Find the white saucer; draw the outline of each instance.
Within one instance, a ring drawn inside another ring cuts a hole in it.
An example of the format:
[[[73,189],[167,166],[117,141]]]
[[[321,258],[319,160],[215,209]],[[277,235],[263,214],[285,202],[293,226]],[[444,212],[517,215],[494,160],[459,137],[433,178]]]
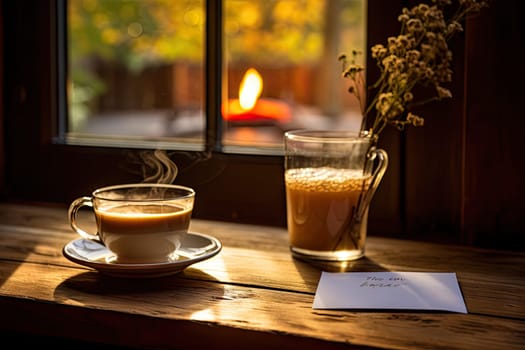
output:
[[[104,246],[97,242],[91,240],[80,238],[72,241],[65,245],[63,249],[63,255],[68,259],[73,262],[96,269],[101,273],[114,277],[139,278],[145,278],[160,277],[175,274],[182,271],[187,267],[198,262],[211,258],[220,252],[222,246],[219,240],[211,236],[199,233],[189,232],[186,236],[178,253],[179,257],[176,261],[170,261],[158,263],[144,264],[123,264],[107,262],[113,254]]]

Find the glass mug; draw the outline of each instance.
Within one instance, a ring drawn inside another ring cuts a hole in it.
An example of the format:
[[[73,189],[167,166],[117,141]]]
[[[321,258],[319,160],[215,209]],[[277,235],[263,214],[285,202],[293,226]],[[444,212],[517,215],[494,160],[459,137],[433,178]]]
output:
[[[293,256],[307,260],[346,261],[358,259],[364,256],[365,248],[369,204],[386,170],[388,163],[388,155],[383,149],[376,149],[374,139],[364,133],[337,131],[294,130],[286,132],[284,136],[285,158],[285,177],[287,220],[290,248]]]
[[[70,225],[74,231],[84,238],[97,241],[103,244],[114,254],[108,262],[137,264],[170,262],[178,259],[177,253],[188,230],[194,205],[195,191],[190,188],[182,186],[165,184],[124,184],[97,189],[91,195],[78,198],[71,203],[68,213]],[[98,232],[93,234],[87,232],[80,228],[77,222],[77,213],[82,206],[91,207],[94,212]]]

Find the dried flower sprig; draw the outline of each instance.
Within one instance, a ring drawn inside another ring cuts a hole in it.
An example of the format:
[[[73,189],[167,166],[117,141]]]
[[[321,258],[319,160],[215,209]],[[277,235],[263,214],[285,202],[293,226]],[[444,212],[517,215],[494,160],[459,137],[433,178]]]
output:
[[[452,0],[432,0],[432,5],[421,3],[410,9],[404,8],[398,18],[401,25],[400,34],[396,37],[389,37],[386,45],[378,44],[371,47],[371,57],[375,60],[380,71],[380,76],[376,82],[367,87],[373,95],[367,105],[363,94],[364,80],[363,75],[364,67],[356,63],[356,57],[361,52],[353,51],[350,60],[344,53],[339,58],[343,65],[343,77],[351,79],[348,91],[355,96],[360,104],[363,116],[361,131],[368,130],[369,134],[377,137],[387,125],[392,125],[402,130],[408,125],[423,126],[425,119],[411,112],[414,107],[434,101],[452,97],[451,91],[442,85],[452,81],[452,52],[448,46],[448,40],[463,29],[461,23],[468,14],[478,12],[489,4],[484,0],[458,0],[456,12],[447,20],[444,15],[446,7],[452,5]],[[423,91],[430,91],[429,96],[416,96],[415,88],[419,86],[427,89]]]

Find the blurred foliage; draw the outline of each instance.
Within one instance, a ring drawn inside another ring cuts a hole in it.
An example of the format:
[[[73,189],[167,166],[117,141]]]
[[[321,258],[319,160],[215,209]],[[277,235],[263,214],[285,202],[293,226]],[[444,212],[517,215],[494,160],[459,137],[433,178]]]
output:
[[[234,1],[226,1],[225,12],[225,31],[227,43],[227,58],[229,62],[238,61],[288,63],[307,63],[318,60],[323,45],[324,1],[315,0],[253,1]]]
[[[132,70],[140,69],[147,65],[162,62],[181,61],[202,62],[204,51],[205,19],[204,0],[69,0],[69,43],[70,63],[81,62],[88,58],[96,57],[105,60],[116,60],[124,63]],[[288,63],[311,63],[319,59],[323,46],[323,30],[325,19],[324,9],[327,1],[341,1],[339,0],[227,0],[224,7],[224,27],[228,61],[266,61]],[[345,0],[343,6],[342,27],[360,26],[361,14],[361,0]]]
[[[203,4],[202,0],[92,0],[70,0],[68,13],[69,27],[70,62],[80,62],[86,59],[95,57],[106,60],[116,60],[124,63],[132,70],[140,69],[145,66],[163,61],[183,60],[196,61],[201,61],[203,53],[204,18]]]
[[[182,62],[201,65],[204,59],[205,21],[205,0],[68,0],[68,43],[70,83],[70,130],[81,130],[89,112],[91,102],[106,89],[103,79],[95,74],[102,61],[126,66],[130,73],[139,72],[147,67]],[[350,49],[361,47],[362,27],[362,0],[224,0],[224,24],[226,56],[229,65],[246,62],[250,64],[293,65],[318,63],[322,54],[324,42],[325,10],[328,1],[340,1],[342,10],[337,19],[344,30],[341,34],[342,40],[350,41]]]

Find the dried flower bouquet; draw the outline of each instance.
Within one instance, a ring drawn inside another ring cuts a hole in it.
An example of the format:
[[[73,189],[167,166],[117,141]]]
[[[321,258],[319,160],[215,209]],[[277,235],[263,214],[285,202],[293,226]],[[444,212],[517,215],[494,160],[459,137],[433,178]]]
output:
[[[452,81],[452,53],[448,46],[449,39],[462,30],[462,22],[467,14],[479,12],[488,3],[484,0],[432,0],[432,4],[421,3],[410,9],[404,8],[398,18],[401,25],[400,34],[396,37],[389,37],[386,45],[378,44],[371,47],[371,57],[375,60],[380,71],[380,76],[376,82],[368,86],[369,99],[362,95],[364,91],[363,66],[356,64],[356,56],[360,52],[354,51],[350,59],[344,54],[339,57],[343,65],[343,76],[352,80],[348,90],[359,100],[363,117],[360,131],[368,131],[369,135],[377,137],[388,124],[401,129],[408,125],[419,126],[424,125],[424,118],[413,113],[414,107],[434,101],[452,97],[452,92],[443,85]],[[448,20],[445,15],[453,5],[456,10]],[[416,94],[416,87],[424,87],[418,90]]]

